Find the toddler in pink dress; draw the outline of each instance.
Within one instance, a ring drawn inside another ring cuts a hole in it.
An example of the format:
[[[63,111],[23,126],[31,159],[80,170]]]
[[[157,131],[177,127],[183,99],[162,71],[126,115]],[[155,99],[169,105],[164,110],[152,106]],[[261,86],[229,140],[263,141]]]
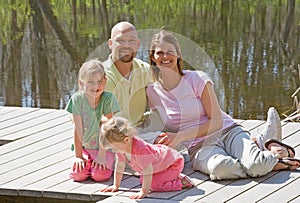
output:
[[[121,117],[113,117],[104,124],[102,128],[102,134],[100,138],[100,144],[105,148],[114,150],[116,153],[115,177],[113,185],[101,190],[103,192],[116,192],[120,186],[126,163],[127,163],[136,171],[141,175],[142,188],[139,193],[129,196],[133,199],[139,199],[147,196],[150,191],[176,191],[184,188],[191,187],[195,184],[185,175],[181,173],[184,166],[184,158],[179,152],[167,146],[158,144],[156,145],[150,144],[135,136],[137,132],[135,128],[131,125],[129,121]]]

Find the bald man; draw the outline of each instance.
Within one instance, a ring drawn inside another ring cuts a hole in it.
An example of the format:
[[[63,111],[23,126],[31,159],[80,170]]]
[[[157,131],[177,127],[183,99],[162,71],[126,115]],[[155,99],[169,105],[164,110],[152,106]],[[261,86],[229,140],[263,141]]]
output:
[[[132,122],[132,124],[144,130],[151,120],[146,116],[148,121],[146,123],[144,114],[147,110],[146,86],[151,82],[150,68],[149,64],[139,59],[135,58],[140,45],[140,40],[136,28],[131,23],[124,21],[118,23],[112,28],[111,37],[108,41],[109,48],[111,49],[111,53],[108,58],[103,64],[106,70],[107,78],[106,91],[112,92],[117,98],[122,110],[118,115],[125,117]],[[162,127],[158,126],[141,132],[152,131]],[[145,140],[150,139],[148,134]],[[158,121],[159,117],[153,120]]]

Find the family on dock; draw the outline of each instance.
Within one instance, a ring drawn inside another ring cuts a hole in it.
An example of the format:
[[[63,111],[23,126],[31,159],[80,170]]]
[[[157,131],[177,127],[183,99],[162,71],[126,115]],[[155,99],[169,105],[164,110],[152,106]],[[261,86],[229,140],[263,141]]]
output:
[[[128,22],[123,21],[116,24],[111,31],[111,37],[108,42],[111,53],[106,61],[101,62],[97,59],[90,60],[83,63],[78,74],[78,91],[71,97],[65,109],[72,114],[72,120],[74,124],[74,147],[75,157],[70,176],[75,181],[80,182],[90,178],[100,182],[108,180],[114,172],[114,184],[100,191],[105,192],[115,192],[119,188],[125,168],[129,166],[140,175],[142,186],[139,192],[129,198],[138,199],[146,197],[150,191],[174,191],[192,187],[195,185],[187,175],[183,174],[184,159],[180,149],[187,149],[194,170],[208,175],[211,180],[233,179],[263,176],[272,171],[285,170],[296,170],[300,165],[300,160],[295,158],[295,150],[290,146],[282,142],[282,135],[280,119],[275,108],[270,106],[267,115],[267,121],[264,130],[253,137],[229,115],[221,110],[214,90],[212,81],[204,71],[184,70],[180,46],[178,40],[171,31],[161,30],[153,35],[149,49],[149,63],[136,58],[136,53],[140,45],[140,40],[135,26]]]

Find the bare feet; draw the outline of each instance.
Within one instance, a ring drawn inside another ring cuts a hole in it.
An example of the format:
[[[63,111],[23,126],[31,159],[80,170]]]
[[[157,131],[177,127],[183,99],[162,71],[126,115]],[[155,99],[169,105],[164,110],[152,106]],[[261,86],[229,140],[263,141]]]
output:
[[[288,158],[279,159],[278,163],[274,166],[273,171],[286,170],[295,170],[300,167],[300,160],[298,159],[291,158],[287,157]]]

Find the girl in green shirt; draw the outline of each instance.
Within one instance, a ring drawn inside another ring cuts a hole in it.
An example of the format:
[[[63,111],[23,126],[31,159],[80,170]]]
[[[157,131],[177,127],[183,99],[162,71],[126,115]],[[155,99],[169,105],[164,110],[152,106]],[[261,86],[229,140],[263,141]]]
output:
[[[85,62],[80,69],[78,79],[79,91],[73,95],[66,106],[66,110],[72,114],[72,119],[74,123],[74,143],[75,157],[70,177],[76,181],[80,182],[85,180],[90,177],[98,182],[105,181],[111,177],[113,170],[112,168],[114,160],[114,154],[111,152],[106,150],[99,146],[99,135],[102,116],[109,118],[115,113],[121,110],[116,99],[112,93],[103,91],[105,90],[106,78],[104,69],[101,62],[97,60],[90,60],[92,61]]]

